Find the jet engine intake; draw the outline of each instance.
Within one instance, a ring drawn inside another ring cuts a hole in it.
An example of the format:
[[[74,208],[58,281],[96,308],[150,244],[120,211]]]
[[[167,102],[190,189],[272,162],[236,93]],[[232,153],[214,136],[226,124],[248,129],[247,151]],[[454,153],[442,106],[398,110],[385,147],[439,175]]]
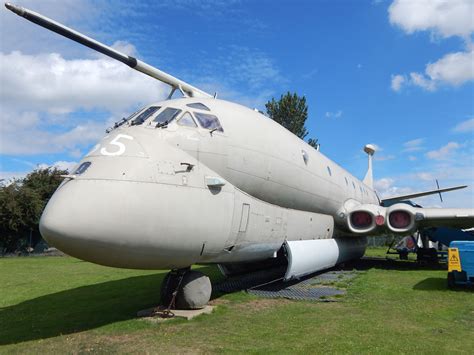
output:
[[[385,214],[386,208],[371,204],[357,206],[353,211],[349,212],[347,219],[347,224],[350,231],[357,234],[364,234],[364,235],[373,233],[378,227],[384,225],[385,221]]]
[[[404,234],[414,232],[416,228],[416,222],[415,224],[416,217],[416,213],[414,209],[410,206],[406,204],[402,203],[398,203],[388,208],[387,215],[387,226],[391,232]]]

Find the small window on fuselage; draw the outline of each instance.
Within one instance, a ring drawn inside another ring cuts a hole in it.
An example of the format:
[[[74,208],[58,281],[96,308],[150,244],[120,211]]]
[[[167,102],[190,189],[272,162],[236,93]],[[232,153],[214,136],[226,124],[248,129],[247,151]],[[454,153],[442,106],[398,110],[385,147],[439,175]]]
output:
[[[305,164],[307,165],[308,163],[309,157],[306,151],[305,150],[301,150],[303,159]]]
[[[169,107],[167,108],[166,108],[161,112],[154,118],[153,122],[159,124],[164,125],[172,121],[181,111],[182,110],[178,109]]]
[[[87,161],[87,162],[82,163],[74,172],[73,174],[75,175],[79,175],[83,174],[90,166],[91,164],[92,163]]]
[[[197,109],[205,110],[206,111],[210,111],[210,109],[205,105],[201,103],[189,103],[191,104],[187,104],[186,106]]]
[[[146,109],[137,116],[131,121],[131,125],[140,125],[147,119],[161,108],[160,106],[152,106]]]
[[[346,176],[345,179],[346,186],[348,186],[348,181]]]
[[[327,166],[327,170],[329,175],[332,176],[332,172],[329,166]]]
[[[218,119],[215,115],[193,112],[194,116],[196,117],[200,124],[202,128],[208,129],[211,130],[216,130],[222,132],[223,132],[223,129]]]
[[[185,112],[183,116],[177,121],[178,125],[189,127],[197,127],[197,125],[189,112]]]

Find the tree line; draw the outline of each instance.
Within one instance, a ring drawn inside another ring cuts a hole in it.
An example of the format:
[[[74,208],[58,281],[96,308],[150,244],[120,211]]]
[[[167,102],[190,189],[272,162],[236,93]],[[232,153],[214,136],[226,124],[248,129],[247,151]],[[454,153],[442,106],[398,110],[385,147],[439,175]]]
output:
[[[7,182],[3,181],[0,184],[0,251],[2,255],[9,253],[21,251],[26,251],[30,246],[34,246],[41,238],[39,231],[39,221],[43,210],[52,195],[61,182],[60,175],[67,174],[67,170],[61,170],[55,167],[53,168],[39,168],[31,172],[25,177],[21,179],[17,178]]]

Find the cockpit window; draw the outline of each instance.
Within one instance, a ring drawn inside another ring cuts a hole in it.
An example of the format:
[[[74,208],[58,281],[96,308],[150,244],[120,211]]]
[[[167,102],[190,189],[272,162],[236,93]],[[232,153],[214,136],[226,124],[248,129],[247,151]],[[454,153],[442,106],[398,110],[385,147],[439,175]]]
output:
[[[92,162],[84,162],[75,170],[73,174],[76,175],[80,175],[82,174],[90,167],[91,163]]]
[[[189,103],[191,104],[187,104],[187,106],[192,108],[204,110],[206,111],[210,111],[210,109],[205,105],[201,103]]]
[[[197,127],[197,125],[189,112],[187,112],[177,121],[178,125],[189,127]]]
[[[154,122],[161,125],[165,125],[173,120],[181,111],[180,109],[172,108],[167,108],[162,111],[162,112],[157,115],[153,121]]]
[[[202,127],[206,129],[212,130],[216,130],[222,132],[223,132],[223,129],[217,117],[213,115],[195,112],[193,112],[195,117],[196,117]]]
[[[144,121],[161,108],[162,107],[156,106],[152,106],[146,109],[137,116],[131,121],[131,125],[139,125],[143,123]]]
[[[128,121],[129,121],[134,118],[137,114],[143,110],[141,107],[140,109],[131,114],[131,115],[123,120]]]

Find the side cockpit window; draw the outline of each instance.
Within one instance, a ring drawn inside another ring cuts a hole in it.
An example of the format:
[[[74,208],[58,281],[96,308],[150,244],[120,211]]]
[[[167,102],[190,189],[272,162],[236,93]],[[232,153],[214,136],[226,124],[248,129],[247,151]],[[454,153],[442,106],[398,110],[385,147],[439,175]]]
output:
[[[140,125],[147,119],[156,112],[160,109],[160,106],[151,106],[143,111],[131,120],[131,125]]]
[[[179,109],[168,107],[158,114],[153,121],[157,126],[165,126],[175,118],[175,117],[182,111]]]
[[[199,122],[202,128],[208,129],[214,131],[218,131],[223,132],[223,129],[217,117],[213,115],[195,112],[193,112],[195,117]]]
[[[188,127],[193,127],[193,128],[197,127],[197,125],[189,112],[187,112],[177,121],[178,125]]]
[[[191,108],[199,109],[201,110],[210,111],[210,110],[207,106],[203,104],[198,102],[199,103],[192,103],[185,105]]]

